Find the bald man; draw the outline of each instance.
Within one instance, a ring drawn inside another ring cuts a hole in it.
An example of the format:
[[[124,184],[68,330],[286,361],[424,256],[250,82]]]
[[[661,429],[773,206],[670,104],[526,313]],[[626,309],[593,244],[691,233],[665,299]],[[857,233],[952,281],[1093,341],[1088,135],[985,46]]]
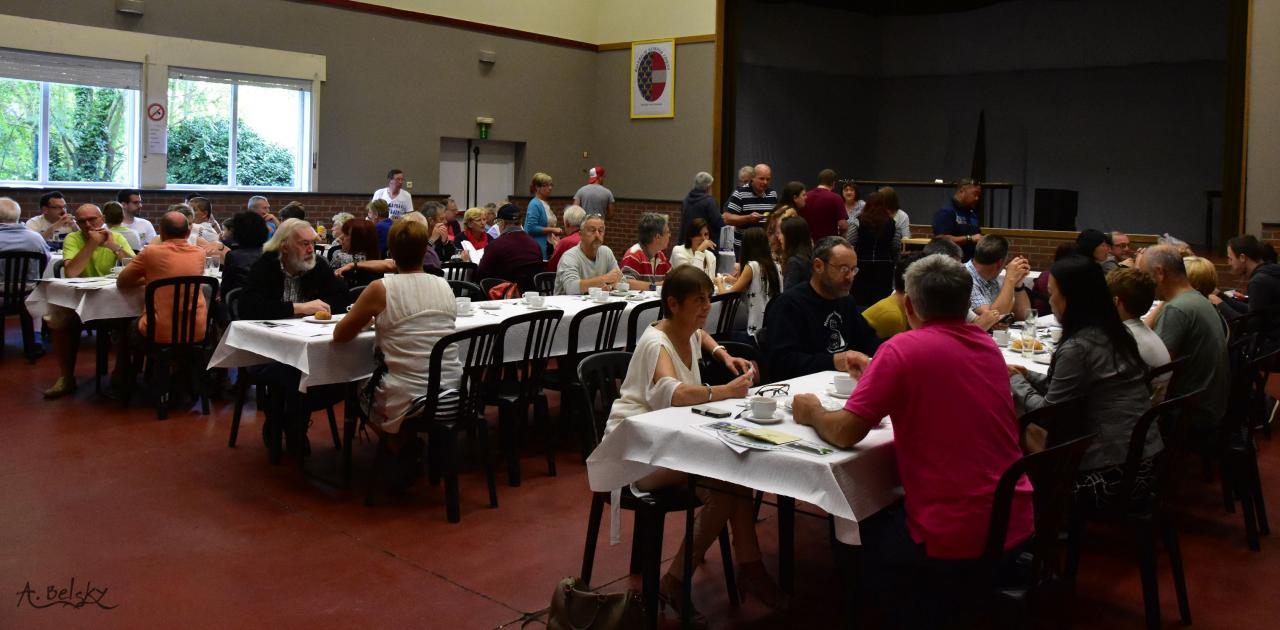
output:
[[[63,276],[70,278],[101,277],[111,273],[117,262],[126,262],[134,257],[134,253],[123,236],[107,229],[101,209],[94,204],[84,204],[76,209],[74,216],[78,231],[66,235],[63,246],[64,263]],[[46,398],[57,398],[74,392],[76,388],[74,372],[82,322],[74,310],[50,304],[45,319],[51,331],[54,350],[59,362],[60,376],[52,387],[43,393]]]
[[[748,183],[735,189],[727,201],[722,216],[726,224],[734,227],[734,240],[735,250],[740,252],[743,232],[750,227],[764,227],[768,214],[778,203],[778,193],[769,186],[772,175],[770,166],[762,163],[755,166],[752,172],[752,176]]]
[[[204,248],[189,243],[188,238],[191,228],[188,218],[179,211],[166,212],[160,220],[158,233],[160,241],[149,246],[137,255],[133,262],[124,269],[117,278],[117,285],[122,289],[145,286],[153,281],[182,276],[199,276],[204,273],[206,252]],[[161,294],[162,289],[156,292],[156,342],[167,343],[171,341],[172,305],[169,294]],[[195,340],[203,339],[206,321],[204,297],[200,295],[196,325]],[[140,318],[138,324],[139,332],[146,334],[146,318]]]

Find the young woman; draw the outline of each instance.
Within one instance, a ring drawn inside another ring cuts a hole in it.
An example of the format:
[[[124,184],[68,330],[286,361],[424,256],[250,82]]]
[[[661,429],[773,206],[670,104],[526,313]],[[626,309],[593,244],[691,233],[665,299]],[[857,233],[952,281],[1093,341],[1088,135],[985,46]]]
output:
[[[670,315],[646,328],[637,343],[619,397],[612,405],[605,436],[632,416],[667,407],[683,407],[745,396],[754,379],[748,362],[732,357],[702,330],[711,307],[712,282],[699,269],[683,265],[669,273],[661,291],[661,298]],[[704,480],[697,491],[703,505],[694,522],[693,557],[699,559],[715,540],[727,521],[731,529],[740,591],[759,597],[764,604],[775,605],[782,601],[779,591],[763,567],[755,528],[751,495],[746,489],[722,482]],[[667,604],[677,609],[681,604],[685,554],[681,548],[658,586]],[[721,362],[737,377],[726,385],[711,386],[702,383],[698,362],[705,352]],[[661,468],[631,485],[642,493],[686,483],[686,474]],[[620,518],[615,504],[612,518]]]
[[[1146,384],[1147,368],[1134,339],[1121,320],[1111,298],[1101,266],[1088,257],[1072,255],[1053,264],[1048,285],[1052,310],[1063,327],[1062,337],[1056,349],[1047,375],[1032,373],[1018,366],[1009,366],[1011,385],[1019,413],[1082,396],[1082,410],[1076,417],[1089,425],[1078,427],[1080,434],[1096,432],[1097,436],[1084,455],[1076,481],[1077,498],[1100,507],[1113,499],[1119,488],[1130,439],[1136,420],[1150,408],[1150,393]],[[1158,430],[1152,430],[1147,434],[1136,493],[1149,492],[1153,479],[1150,460],[1162,447]]]
[[[841,186],[841,192],[844,202],[847,219],[852,219],[858,216],[865,205],[865,201],[860,200],[856,182],[852,180],[845,180]]]
[[[549,199],[553,184],[552,179],[549,175],[539,172],[534,175],[530,187],[530,191],[533,196],[527,208],[523,228],[534,240],[538,244],[544,260],[549,256],[561,231],[557,226],[556,217],[549,204]]]
[[[858,260],[858,272],[854,278],[852,293],[856,304],[865,307],[875,303],[893,292],[894,272],[902,245],[893,218],[893,210],[883,195],[878,192],[870,195],[864,208],[857,218],[850,219],[846,238],[854,247]]]
[[[368,260],[373,261],[381,258],[378,243],[377,230],[372,222],[362,219],[350,219],[342,223],[340,230],[342,244],[339,250],[332,253],[331,266],[337,268],[356,262]],[[347,277],[350,286],[358,286],[367,285],[382,276],[378,274],[361,271]]]
[[[784,253],[785,267],[783,278],[783,289],[810,281],[812,273],[812,253],[813,245],[807,222],[800,216],[786,218],[781,224],[780,237]]]
[[[717,263],[716,243],[710,239],[709,226],[706,220],[699,217],[691,220],[684,244],[675,246],[672,253],[671,263],[674,268],[688,263],[704,271],[709,278],[715,278]]]
[[[763,324],[765,310],[769,302],[782,291],[782,279],[770,253],[768,241],[762,229],[757,227],[748,229],[744,232],[742,244],[744,265],[741,272],[732,285],[724,288],[724,292],[747,292],[748,315],[747,324],[747,332],[753,339]]]
[[[911,237],[908,214],[901,208],[899,199],[895,189],[886,185],[877,191],[882,197],[890,210],[899,239],[906,239]]]
[[[402,485],[414,478],[422,448],[422,442],[400,433],[400,426],[416,399],[427,393],[428,383],[427,363],[437,341],[455,330],[456,304],[452,290],[444,279],[424,272],[422,261],[429,247],[430,232],[423,222],[400,220],[389,231],[388,247],[396,272],[369,284],[344,318],[334,326],[333,343],[348,343],[372,322],[376,322],[376,345],[382,356],[381,378],[371,389],[371,396],[365,402],[371,427],[385,436],[391,449],[399,454],[397,471]],[[442,365],[441,391],[457,388],[461,377],[461,366],[454,351],[449,350]],[[437,416],[442,417],[454,408],[457,399],[443,396],[437,409]]]

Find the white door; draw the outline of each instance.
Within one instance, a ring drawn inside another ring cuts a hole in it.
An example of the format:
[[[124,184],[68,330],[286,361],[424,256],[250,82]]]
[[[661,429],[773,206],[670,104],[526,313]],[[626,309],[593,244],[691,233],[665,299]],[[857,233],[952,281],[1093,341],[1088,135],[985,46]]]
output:
[[[491,202],[501,206],[515,190],[516,156],[516,143],[473,139],[441,138],[439,192],[452,196],[460,208],[477,207]]]

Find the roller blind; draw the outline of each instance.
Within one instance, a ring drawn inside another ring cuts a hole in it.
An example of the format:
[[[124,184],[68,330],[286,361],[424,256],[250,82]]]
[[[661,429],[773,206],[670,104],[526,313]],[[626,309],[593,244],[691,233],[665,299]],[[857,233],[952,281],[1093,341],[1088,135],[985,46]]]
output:
[[[0,78],[4,78],[110,88],[138,90],[141,85],[141,64],[136,63],[75,56],[0,48]]]
[[[276,88],[283,88],[309,92],[313,84],[310,80],[262,76],[257,75],[182,68],[170,68],[170,78],[177,79]]]

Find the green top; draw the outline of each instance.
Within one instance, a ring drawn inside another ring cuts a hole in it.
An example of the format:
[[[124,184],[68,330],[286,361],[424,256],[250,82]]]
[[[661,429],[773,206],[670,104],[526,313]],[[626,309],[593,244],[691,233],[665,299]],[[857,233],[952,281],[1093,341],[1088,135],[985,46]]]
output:
[[[114,268],[117,258],[114,252],[105,247],[99,247],[93,251],[87,264],[78,277],[98,277],[108,275]],[[63,243],[63,252],[64,260],[69,262],[85,247],[85,239],[82,231],[76,231],[66,236]],[[131,256],[135,254],[121,234],[114,232],[110,232],[112,239]]]
[[[1189,357],[1187,361],[1176,371],[1168,389],[1167,397],[1171,398],[1207,388],[1197,408],[1195,424],[1199,428],[1216,427],[1226,407],[1229,393],[1225,324],[1209,300],[1195,290],[1188,290],[1181,293],[1164,304],[1154,324],[1154,330],[1164,343],[1173,358]]]

